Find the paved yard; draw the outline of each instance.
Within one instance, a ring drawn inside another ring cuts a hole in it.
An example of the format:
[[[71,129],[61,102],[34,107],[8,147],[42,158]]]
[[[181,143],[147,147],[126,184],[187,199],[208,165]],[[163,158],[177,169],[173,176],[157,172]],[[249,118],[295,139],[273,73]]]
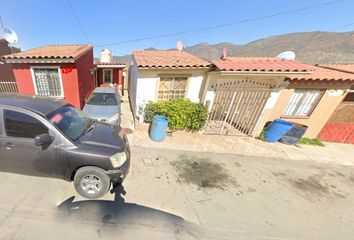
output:
[[[183,150],[203,152],[225,153],[259,157],[267,156],[269,158],[279,158],[297,160],[306,160],[327,163],[335,163],[349,165],[354,165],[354,145],[350,144],[325,143],[325,147],[302,145],[295,146],[278,143],[269,143],[261,141],[252,137],[229,136],[219,135],[208,135],[197,132],[198,133],[193,133],[181,131],[174,132],[172,135],[166,137],[163,142],[155,142],[150,139],[148,133],[149,125],[144,123],[136,123],[134,134],[130,135],[131,139],[131,142],[138,146],[150,148]]]
[[[4,173],[0,173],[0,223],[1,239],[163,239],[351,239],[354,227],[354,167],[332,163],[277,159],[264,157],[248,157],[235,155],[204,153],[134,147],[131,171],[124,185],[116,194],[109,194],[103,199],[90,201],[78,197],[71,184],[60,180],[30,177]]]

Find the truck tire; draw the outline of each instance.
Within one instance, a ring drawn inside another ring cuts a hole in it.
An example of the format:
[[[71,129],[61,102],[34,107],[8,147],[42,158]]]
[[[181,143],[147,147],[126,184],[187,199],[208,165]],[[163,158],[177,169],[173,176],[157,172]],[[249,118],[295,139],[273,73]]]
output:
[[[96,167],[89,166],[78,169],[74,177],[74,185],[77,192],[79,194],[83,197],[89,199],[94,199],[99,198],[105,195],[108,191],[110,187],[111,183],[109,176],[100,168]]]

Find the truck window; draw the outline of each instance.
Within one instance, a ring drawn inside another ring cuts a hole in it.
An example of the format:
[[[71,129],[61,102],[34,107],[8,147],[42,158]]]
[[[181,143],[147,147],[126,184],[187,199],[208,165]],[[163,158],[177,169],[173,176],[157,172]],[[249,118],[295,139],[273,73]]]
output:
[[[4,119],[5,129],[6,135],[10,137],[29,138],[33,138],[38,135],[45,133],[48,133],[48,128],[41,123],[41,122],[34,118],[26,114],[14,111],[9,110],[5,110],[4,113]]]

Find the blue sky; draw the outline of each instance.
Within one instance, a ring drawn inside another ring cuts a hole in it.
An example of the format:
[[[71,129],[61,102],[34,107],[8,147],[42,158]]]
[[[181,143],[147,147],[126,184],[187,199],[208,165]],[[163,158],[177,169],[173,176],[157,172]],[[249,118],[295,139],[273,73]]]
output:
[[[208,27],[306,7],[323,3],[332,0],[300,0],[294,1],[272,0],[255,0],[251,1],[229,0],[209,1],[189,0],[172,1],[164,0],[125,0],[98,1],[88,0],[69,0],[90,42],[94,45],[116,42]],[[234,25],[202,32],[190,33],[181,35],[117,45],[107,46],[116,55],[130,54],[134,50],[152,47],[159,49],[175,48],[177,40],[181,40],[185,46],[190,46],[201,42],[214,43],[224,42],[245,43],[269,36],[292,32],[325,31],[333,28],[337,31],[354,31],[354,26],[353,12],[354,8],[354,0],[346,0],[337,3],[287,15]],[[87,41],[76,22],[74,17],[66,0],[0,0],[0,12],[5,26],[13,28],[19,36],[18,46],[24,50],[42,45],[53,44],[86,43]],[[95,54],[99,54],[100,48],[95,46]],[[353,24],[342,28],[335,28],[349,23]]]

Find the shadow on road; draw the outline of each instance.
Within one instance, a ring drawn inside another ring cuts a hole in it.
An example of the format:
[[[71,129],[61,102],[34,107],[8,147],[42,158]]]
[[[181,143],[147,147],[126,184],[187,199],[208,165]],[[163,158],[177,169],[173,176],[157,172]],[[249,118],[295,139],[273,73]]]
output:
[[[187,222],[181,217],[159,210],[147,207],[132,203],[126,203],[124,198],[125,192],[124,188],[121,184],[113,190],[115,195],[114,201],[106,200],[92,200],[74,201],[75,197],[73,196],[64,201],[58,206],[59,216],[71,219],[78,220],[102,223],[107,224],[124,224],[144,226],[150,226],[156,228],[174,227],[180,224],[185,225]]]

